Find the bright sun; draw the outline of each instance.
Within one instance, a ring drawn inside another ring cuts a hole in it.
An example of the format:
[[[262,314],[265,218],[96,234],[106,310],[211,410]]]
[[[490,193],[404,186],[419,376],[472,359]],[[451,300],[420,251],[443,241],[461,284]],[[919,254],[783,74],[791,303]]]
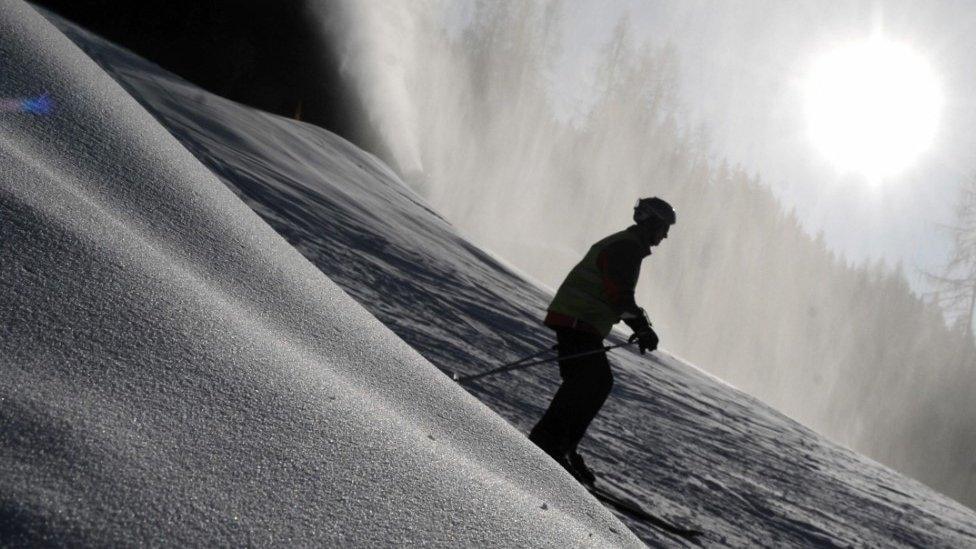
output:
[[[925,60],[905,46],[879,38],[837,49],[820,57],[814,65],[805,83],[806,113],[813,141],[839,170],[856,172],[875,180],[896,173],[911,164],[932,142],[943,101],[937,80]]]

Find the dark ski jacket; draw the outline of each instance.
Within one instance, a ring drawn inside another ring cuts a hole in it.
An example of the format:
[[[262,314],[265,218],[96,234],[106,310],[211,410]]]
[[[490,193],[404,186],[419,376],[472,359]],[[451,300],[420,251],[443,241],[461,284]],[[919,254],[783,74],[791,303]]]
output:
[[[594,244],[585,256],[571,271],[559,288],[548,309],[545,324],[553,328],[570,328],[597,334],[606,337],[617,322],[624,318],[644,317],[643,310],[635,303],[634,294],[642,260],[651,254],[650,248],[637,226],[633,225]]]

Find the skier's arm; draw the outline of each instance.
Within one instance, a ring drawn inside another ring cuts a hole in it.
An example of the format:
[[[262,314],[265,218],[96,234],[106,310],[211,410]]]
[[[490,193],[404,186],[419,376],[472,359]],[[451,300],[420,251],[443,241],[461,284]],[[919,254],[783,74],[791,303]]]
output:
[[[604,290],[610,303],[624,320],[640,317],[644,317],[643,310],[635,302],[635,289],[643,254],[636,243],[628,241],[619,241],[607,247],[600,255],[598,259],[598,264],[601,274]]]
[[[633,331],[636,334],[644,333],[652,330],[651,328],[651,324],[644,309],[640,308],[637,313],[628,311],[623,314],[621,318]]]
[[[598,259],[599,266],[602,276],[604,289],[612,306],[616,308],[621,318],[634,332],[633,340],[637,341],[642,354],[647,350],[656,350],[658,342],[658,337],[652,328],[645,311],[637,305],[634,297],[641,261],[645,255],[634,242],[621,241],[608,246]]]

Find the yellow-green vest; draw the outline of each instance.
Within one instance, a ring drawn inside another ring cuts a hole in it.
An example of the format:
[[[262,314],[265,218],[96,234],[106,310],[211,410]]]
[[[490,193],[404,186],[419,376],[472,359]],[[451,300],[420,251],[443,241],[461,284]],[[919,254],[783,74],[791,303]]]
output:
[[[609,245],[624,239],[630,239],[642,246],[639,237],[631,231],[624,230],[607,237],[594,244],[580,262],[573,268],[559,288],[553,300],[548,307],[548,311],[584,322],[605,337],[610,333],[614,324],[620,321],[620,313],[612,304],[603,284],[603,276],[597,263],[601,252]]]

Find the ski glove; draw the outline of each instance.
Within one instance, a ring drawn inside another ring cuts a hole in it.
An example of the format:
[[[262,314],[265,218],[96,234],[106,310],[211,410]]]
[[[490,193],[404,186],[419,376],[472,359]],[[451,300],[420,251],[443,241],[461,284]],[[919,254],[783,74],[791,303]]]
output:
[[[645,312],[641,307],[635,311],[622,314],[622,317],[624,321],[634,332],[629,341],[632,343],[637,340],[642,355],[648,350],[652,351],[656,349],[659,341],[658,337],[653,330]]]
[[[652,328],[648,327],[645,331],[635,333],[630,337],[629,342],[637,341],[640,352],[643,354],[647,351],[652,351],[656,350],[659,342],[659,338]]]

